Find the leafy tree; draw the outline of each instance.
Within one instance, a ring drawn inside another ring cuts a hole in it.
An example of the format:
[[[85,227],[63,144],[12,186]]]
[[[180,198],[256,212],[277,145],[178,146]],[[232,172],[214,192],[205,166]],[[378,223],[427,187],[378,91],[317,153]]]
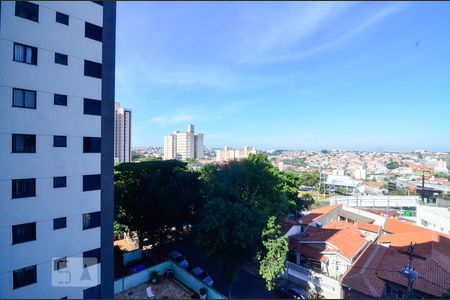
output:
[[[400,165],[398,162],[391,161],[391,163],[390,161],[387,165],[386,163],[386,168],[390,169],[388,170],[393,170],[401,166]]]
[[[198,245],[203,248],[213,258],[220,258],[224,263],[224,270],[229,286],[230,295],[234,277],[242,264],[255,257],[262,248],[261,232],[270,216],[275,216],[281,219],[287,214],[289,207],[289,198],[286,191],[283,191],[283,181],[277,168],[275,168],[263,154],[255,154],[244,160],[231,162],[224,166],[206,165],[200,170],[202,185],[202,194],[206,203],[203,209],[196,228],[196,240]]]
[[[450,289],[445,293],[443,293],[443,296],[442,294],[441,299],[450,299]]]
[[[226,201],[217,198],[210,201],[205,205],[200,215],[200,221],[196,228],[196,243],[206,251],[211,258],[216,259],[221,259],[224,263],[224,268],[225,278],[229,286],[229,297],[232,298],[231,293],[233,281],[237,272],[242,264],[254,257],[256,251],[260,249],[260,229],[263,225],[262,213],[257,210],[253,210],[241,202]]]
[[[266,221],[271,214],[278,217],[284,217],[288,211],[289,205],[288,197],[282,189],[282,178],[279,176],[280,172],[269,161],[265,155],[261,154],[252,155],[248,158],[240,161],[232,161],[227,165],[220,167],[213,165],[206,165],[201,169],[202,189],[202,193],[205,199],[222,199],[226,201],[242,203],[248,207],[260,210],[264,213]]]
[[[116,206],[115,211],[116,221],[127,226],[133,231],[137,232],[140,248],[144,246],[143,242],[146,237],[149,243],[159,243],[184,232],[187,225],[193,222],[200,205],[199,182],[197,173],[186,171],[186,164],[175,160],[167,161],[155,160],[135,163],[123,163],[115,167],[115,190]]]
[[[258,259],[260,263],[260,267],[259,272],[265,281],[267,289],[271,291],[274,287],[274,280],[286,271],[285,263],[288,251],[288,240],[286,236],[282,236],[280,230],[280,225],[276,224],[276,220],[275,217],[270,217],[266,227],[262,233],[262,241],[265,253],[258,255]]]

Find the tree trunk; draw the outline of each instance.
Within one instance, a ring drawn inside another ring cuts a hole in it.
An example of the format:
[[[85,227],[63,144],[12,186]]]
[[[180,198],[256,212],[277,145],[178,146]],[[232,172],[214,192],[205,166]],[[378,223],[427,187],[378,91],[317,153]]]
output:
[[[138,241],[139,245],[139,249],[143,249],[143,235],[142,231],[138,230],[137,231]]]

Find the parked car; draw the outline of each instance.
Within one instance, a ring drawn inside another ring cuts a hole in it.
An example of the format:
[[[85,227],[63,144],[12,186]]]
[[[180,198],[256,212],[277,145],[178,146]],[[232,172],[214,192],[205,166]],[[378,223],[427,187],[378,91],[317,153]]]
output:
[[[188,262],[185,258],[180,252],[176,251],[171,251],[169,254],[169,259],[173,261],[179,266],[186,269],[188,268],[189,264]]]
[[[208,285],[211,286],[213,285],[213,281],[209,274],[199,267],[196,267],[191,270],[191,273],[198,278],[203,282]]]
[[[296,287],[292,287],[284,285],[280,285],[275,288],[275,292],[279,298],[284,299],[311,299],[311,297],[308,292],[300,288]]]

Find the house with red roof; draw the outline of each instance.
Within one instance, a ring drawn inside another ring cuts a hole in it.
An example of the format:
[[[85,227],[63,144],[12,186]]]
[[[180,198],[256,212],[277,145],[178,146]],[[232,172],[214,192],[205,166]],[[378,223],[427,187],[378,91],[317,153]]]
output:
[[[383,230],[385,234],[379,238],[376,244],[369,245],[344,275],[341,280],[344,291],[345,297],[354,298],[368,297],[375,298],[406,298],[408,281],[402,274],[400,270],[409,264],[409,256],[399,251],[406,250],[412,243],[414,247],[414,253],[425,259],[413,259],[413,269],[419,274],[413,285],[413,293],[415,298],[439,298],[450,289],[450,236],[426,229],[394,219],[387,219]]]

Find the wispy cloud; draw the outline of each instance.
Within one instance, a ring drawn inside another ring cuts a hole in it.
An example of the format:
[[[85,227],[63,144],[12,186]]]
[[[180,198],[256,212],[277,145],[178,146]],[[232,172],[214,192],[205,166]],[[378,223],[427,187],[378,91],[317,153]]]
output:
[[[309,3],[302,6],[295,3],[287,7],[275,16],[269,26],[262,30],[251,40],[252,46],[245,44],[250,51],[240,57],[239,62],[245,64],[252,64],[271,63],[303,59],[333,48],[356,37],[383,20],[410,5],[409,3],[392,3],[374,6],[367,10],[367,6],[357,8],[358,2],[341,2],[321,3]]]

